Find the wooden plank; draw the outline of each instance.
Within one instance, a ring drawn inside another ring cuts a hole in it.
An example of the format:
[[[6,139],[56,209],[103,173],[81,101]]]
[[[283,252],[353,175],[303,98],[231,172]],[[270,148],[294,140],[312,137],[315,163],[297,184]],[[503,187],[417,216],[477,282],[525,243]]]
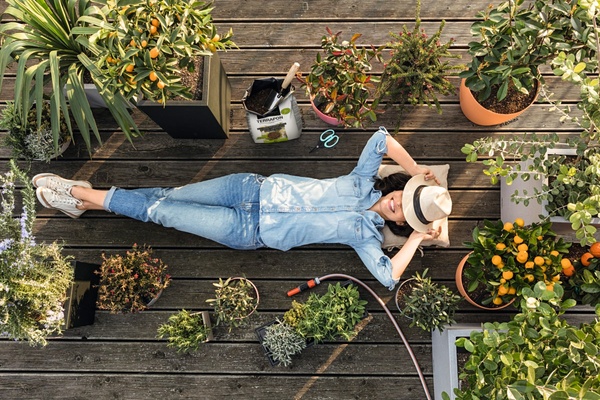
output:
[[[177,354],[175,350],[168,348],[165,343],[153,342],[97,342],[93,341],[75,342],[66,340],[53,342],[43,349],[30,348],[18,342],[2,342],[2,351],[0,363],[0,371],[21,372],[34,370],[39,373],[56,371],[67,372],[116,372],[132,374],[138,373],[205,374],[251,374],[259,370],[268,375],[278,375],[282,373],[281,369],[271,368],[258,341],[247,343],[234,343],[210,342],[203,345],[200,351],[186,354]],[[397,377],[415,375],[414,369],[409,369],[408,363],[397,361],[410,359],[406,348],[400,344],[377,344],[327,343],[313,346],[306,349],[298,356],[288,374],[312,374],[321,369],[323,375],[379,376],[383,374]],[[430,375],[432,370],[431,346],[418,344],[411,346],[424,373]]]
[[[340,376],[334,377],[312,374],[308,376],[274,375],[266,375],[259,371],[252,375],[228,375],[224,376],[185,374],[172,375],[156,374],[130,375],[102,373],[87,374],[77,373],[70,374],[62,373],[39,374],[15,373],[0,373],[0,379],[3,388],[2,393],[9,399],[38,398],[42,387],[44,400],[64,400],[66,396],[74,400],[87,400],[93,398],[138,399],[142,398],[153,399],[161,399],[198,400],[200,395],[203,400],[219,400],[226,398],[277,400],[283,399],[324,400],[334,400],[355,398],[368,399],[376,392],[378,400],[413,400],[424,397],[420,381],[415,377],[382,377]],[[428,381],[430,391],[434,393],[432,380],[429,376]],[[275,371],[287,370],[278,366]]]

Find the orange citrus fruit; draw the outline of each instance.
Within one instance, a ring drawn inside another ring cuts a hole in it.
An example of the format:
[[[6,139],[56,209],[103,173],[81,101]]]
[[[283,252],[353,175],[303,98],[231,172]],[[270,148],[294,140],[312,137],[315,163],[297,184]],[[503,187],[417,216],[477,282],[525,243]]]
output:
[[[517,248],[518,251],[527,251],[528,249],[528,248],[527,244],[523,243],[521,244],[519,244]]]
[[[540,266],[544,265],[545,261],[541,256],[536,256],[534,259],[534,264]]]
[[[506,222],[503,227],[504,230],[508,231],[512,231],[514,228],[513,224],[510,222]]]
[[[596,242],[591,245],[589,251],[594,257],[600,257],[600,242]]]
[[[559,252],[555,250],[553,250],[549,253],[553,256],[558,256],[559,254]]]
[[[561,267],[564,269],[569,267],[573,265],[572,264],[571,262],[568,258],[564,258],[562,259],[561,260]]]
[[[506,295],[508,292],[508,288],[502,285],[501,284],[498,288],[498,295],[501,296]]]
[[[496,266],[502,263],[502,258],[498,255],[494,255],[491,260],[492,264]]]
[[[133,72],[134,68],[134,64],[128,64],[125,69],[128,72]]]
[[[552,282],[556,282],[560,280],[560,275],[556,275],[552,277],[551,280]]]
[[[146,40],[142,40],[141,42],[141,46],[144,48],[147,47],[148,42]]]
[[[150,50],[150,57],[153,58],[153,59],[158,57],[159,56],[159,52],[158,48],[155,47]]]
[[[521,237],[517,236],[515,236],[513,240],[515,244],[520,244],[524,241],[523,240]]]
[[[501,298],[497,297],[495,297],[492,302],[493,302],[494,305],[500,305],[504,302],[503,301]]]
[[[550,283],[546,285],[546,290],[553,291],[554,289],[554,283]]]
[[[527,252],[523,251],[521,252],[519,252],[516,257],[517,261],[521,263],[526,263],[528,259],[529,256]]]
[[[152,25],[151,27],[150,25],[149,31],[151,35],[152,35],[156,34],[158,29],[157,28],[156,26]]]
[[[574,275],[576,271],[573,265],[571,265],[566,268],[564,268],[563,267],[562,272],[565,276],[570,277]]]
[[[581,260],[582,265],[587,266],[585,267],[590,266],[591,261],[594,257],[591,253],[587,252],[581,256]]]
[[[518,227],[523,227],[524,225],[524,220],[521,218],[516,218],[515,221],[515,225],[520,226]]]
[[[502,273],[502,277],[507,280],[509,280],[513,278],[514,274],[512,271],[505,271]]]
[[[535,265],[534,263],[535,262],[529,261],[525,263],[525,268],[528,269],[533,269]]]
[[[515,295],[516,293],[516,288],[512,287],[509,287],[508,292],[509,295]]]
[[[503,243],[497,243],[495,248],[497,249],[495,250],[504,250],[506,247],[507,246]]]
[[[164,82],[159,81],[157,84],[157,85],[159,89],[164,89],[162,88],[166,87],[166,84],[162,83]]]
[[[158,79],[157,74],[153,71],[151,71],[149,75],[149,79],[152,81],[156,81]]]
[[[155,18],[156,19],[152,19],[151,24],[153,26],[157,28],[160,26],[160,22],[159,20]]]
[[[135,40],[133,39],[131,39],[130,44],[130,46],[135,47],[136,45]]]
[[[526,274],[524,277],[524,279],[530,283],[534,281],[534,276],[531,274]]]

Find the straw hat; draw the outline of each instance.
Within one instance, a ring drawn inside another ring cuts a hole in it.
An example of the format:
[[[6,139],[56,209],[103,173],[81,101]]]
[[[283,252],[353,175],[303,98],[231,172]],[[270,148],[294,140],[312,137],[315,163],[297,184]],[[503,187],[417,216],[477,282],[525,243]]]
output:
[[[425,180],[425,174],[420,174],[412,177],[407,183],[403,191],[402,200],[403,211],[407,222],[413,229],[419,232],[426,232],[431,229],[434,221],[445,218],[451,213],[452,203],[449,193],[446,189],[436,184],[434,180]]]

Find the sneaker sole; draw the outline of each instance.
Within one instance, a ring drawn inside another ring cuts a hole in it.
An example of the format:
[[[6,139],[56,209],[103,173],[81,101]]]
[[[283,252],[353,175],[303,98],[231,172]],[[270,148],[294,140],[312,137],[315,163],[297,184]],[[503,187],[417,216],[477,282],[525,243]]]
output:
[[[80,186],[90,188],[92,188],[92,184],[90,182],[86,181],[75,180],[71,180],[64,178],[61,177],[56,174],[52,173],[41,173],[36,175],[31,179],[32,185],[36,188],[40,187],[37,183],[38,180],[42,178],[53,176],[72,182],[74,186]]]
[[[50,205],[48,201],[45,199],[44,195],[41,190],[36,190],[36,195],[41,204],[46,208],[60,211],[72,218],[75,219],[79,218],[84,211],[85,213],[85,210],[80,210],[83,211],[79,214],[74,214],[62,209],[57,208]]]

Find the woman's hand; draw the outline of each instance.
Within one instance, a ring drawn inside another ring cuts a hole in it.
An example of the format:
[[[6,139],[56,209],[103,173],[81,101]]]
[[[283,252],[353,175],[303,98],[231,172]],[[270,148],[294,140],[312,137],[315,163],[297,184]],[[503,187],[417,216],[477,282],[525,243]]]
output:
[[[426,167],[418,166],[418,172],[414,175],[423,174],[425,175],[425,180],[433,180],[437,183],[436,184],[440,185],[440,182],[433,172],[428,168]]]
[[[414,236],[416,239],[420,239],[421,241],[428,240],[433,240],[438,238],[441,234],[442,227],[440,226],[439,226],[435,229],[430,229],[426,232],[421,232],[413,231],[410,236]]]

